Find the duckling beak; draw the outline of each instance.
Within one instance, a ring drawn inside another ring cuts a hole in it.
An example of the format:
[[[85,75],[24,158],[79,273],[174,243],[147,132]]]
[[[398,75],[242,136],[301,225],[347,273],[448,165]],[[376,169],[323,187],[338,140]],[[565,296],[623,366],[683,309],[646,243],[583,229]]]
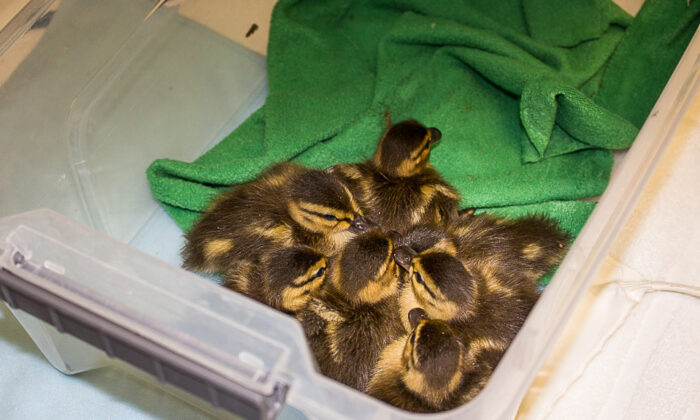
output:
[[[334,165],[325,169],[324,172],[331,175],[337,175],[339,172],[339,168],[338,170],[339,165]]]
[[[366,232],[371,229],[377,227],[375,223],[370,220],[358,215],[352,221],[350,225],[350,230],[355,233],[360,234]]]
[[[409,324],[411,329],[415,329],[419,322],[424,319],[428,319],[427,313],[421,308],[414,308],[409,311],[408,316]]]
[[[398,264],[407,271],[411,270],[410,269],[411,262],[413,258],[417,253],[411,248],[407,246],[402,246],[395,249],[393,255],[396,262]]]
[[[396,248],[402,239],[402,236],[396,231],[392,230],[385,233],[390,238]]]
[[[430,143],[433,144],[437,142],[441,139],[442,134],[441,133],[438,129],[434,127],[432,127],[428,128],[429,131],[431,136]]]

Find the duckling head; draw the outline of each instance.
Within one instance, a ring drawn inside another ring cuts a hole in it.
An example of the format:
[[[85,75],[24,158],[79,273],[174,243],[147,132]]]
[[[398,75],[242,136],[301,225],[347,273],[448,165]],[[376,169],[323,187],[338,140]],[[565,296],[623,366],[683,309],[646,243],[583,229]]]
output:
[[[411,255],[425,251],[432,248],[441,250],[454,256],[457,254],[457,247],[455,242],[445,230],[436,226],[428,224],[424,224],[414,226],[397,241],[397,248],[407,246],[416,252]],[[407,256],[409,254],[402,254]]]
[[[393,257],[394,246],[391,238],[377,229],[373,229],[352,239],[342,250],[333,263],[331,279],[334,288],[350,302],[357,305],[375,303],[398,292],[398,268]]]
[[[297,312],[304,308],[310,299],[312,294],[321,287],[325,280],[327,269],[327,258],[321,254],[305,246],[292,246],[271,254],[268,262],[269,296],[271,306],[289,312]]]
[[[408,336],[401,359],[401,369],[400,378],[408,389],[419,397],[435,407],[441,407],[444,401],[451,397],[461,384],[463,376],[463,366],[466,351],[458,335],[446,322],[423,317],[419,317],[418,321],[412,320],[413,330]]]
[[[394,254],[394,258],[401,267],[407,270],[413,293],[417,301],[431,319],[439,319],[447,321],[461,321],[470,317],[473,313],[475,307],[477,288],[475,280],[458,258],[451,254],[442,250],[433,248],[417,254],[410,247],[398,247]]]
[[[332,237],[341,245],[352,237],[369,229],[373,224],[362,216],[358,206],[348,188],[330,173],[318,170],[309,170],[299,176],[291,186],[288,209],[292,219],[308,231]]]
[[[441,133],[437,128],[425,126],[414,120],[408,120],[396,124],[387,129],[381,139],[373,156],[373,162],[377,169],[386,176],[395,177],[409,177],[420,173],[428,163],[431,148],[441,137]]]

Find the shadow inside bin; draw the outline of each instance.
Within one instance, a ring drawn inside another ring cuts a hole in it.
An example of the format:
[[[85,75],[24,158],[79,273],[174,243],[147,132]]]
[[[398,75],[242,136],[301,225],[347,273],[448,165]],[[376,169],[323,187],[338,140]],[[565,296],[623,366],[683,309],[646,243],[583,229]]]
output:
[[[12,346],[17,350],[34,356],[44,362],[46,362],[41,352],[10,311],[4,302],[0,301],[0,341],[8,344]]]
[[[96,370],[80,373],[76,377],[118,400],[123,404],[128,404],[142,412],[146,416],[151,416],[155,418],[182,418],[198,420],[206,420],[214,418],[159,388],[145,381],[141,380],[118,368],[105,367]]]

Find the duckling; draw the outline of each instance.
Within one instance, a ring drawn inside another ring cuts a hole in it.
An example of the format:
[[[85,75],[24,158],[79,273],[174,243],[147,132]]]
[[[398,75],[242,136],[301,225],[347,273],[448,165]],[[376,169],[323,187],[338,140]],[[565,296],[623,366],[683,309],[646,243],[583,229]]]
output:
[[[563,256],[568,237],[553,220],[540,216],[529,216],[512,221],[485,215],[469,215],[442,228],[431,226],[417,226],[402,237],[394,253],[396,262],[407,271],[409,278],[400,291],[400,317],[405,327],[410,327],[412,308],[421,307],[429,318],[445,320],[460,336],[467,349],[467,359],[471,368],[465,375],[461,393],[463,403],[473,398],[482,388],[519,330],[538,297],[535,280],[550,270]],[[539,252],[531,252],[536,245]]]
[[[369,223],[363,216],[349,189],[332,175],[323,171],[308,169],[295,164],[285,162],[274,165],[252,181],[238,185],[218,197],[209,207],[186,235],[186,243],[182,252],[185,267],[197,271],[212,273],[226,272],[238,259],[247,260],[283,246],[305,245],[326,256],[334,255],[352,237],[367,230]]]
[[[397,289],[398,285],[398,269],[393,258],[393,240],[378,230],[374,229],[351,240],[331,262],[325,283],[318,292],[314,293],[308,307],[298,315],[322,373],[356,389],[363,390],[369,380],[370,373],[382,349],[397,337],[405,332],[398,317]]]
[[[292,314],[300,311],[305,308],[313,293],[320,288],[325,279],[328,258],[306,246],[293,246],[282,248],[269,254],[262,264],[254,264],[249,261],[241,260],[224,275],[223,285],[248,296],[281,311]]]
[[[467,266],[477,270],[487,279],[496,279],[503,283],[505,287],[521,287],[519,283],[526,282],[529,287],[562,260],[571,237],[560,228],[555,220],[542,215],[529,215],[516,219],[506,219],[482,213],[461,215],[443,227],[424,225],[415,227],[402,238],[399,247],[405,245],[418,252],[435,247],[458,257]]]
[[[463,403],[470,384],[472,367],[467,351],[460,336],[445,321],[428,319],[426,315],[416,315],[417,311],[423,312],[418,307],[410,311],[412,332],[402,336],[390,344],[382,351],[373,371],[372,377],[365,390],[368,394],[400,408],[417,412],[437,412],[453,408]]]
[[[562,230],[554,219],[539,215],[530,215],[516,219],[505,219],[483,214],[462,216],[446,227],[453,241],[457,246],[457,256],[468,268],[484,279],[490,291],[508,294],[531,293],[537,286],[537,281],[556,266],[564,256],[570,241],[570,235]]]
[[[395,259],[408,273],[408,281],[401,287],[399,295],[399,308],[400,318],[405,328],[410,328],[408,314],[412,308],[422,308],[430,319],[439,319],[447,321],[454,325],[459,326],[469,321],[475,313],[479,294],[479,288],[475,278],[455,256],[436,248],[431,248],[420,253],[416,253],[405,245],[395,251]]]
[[[470,344],[469,350],[485,369],[493,369],[521,327],[539,295],[534,285],[525,282],[510,284],[495,278],[487,278],[481,275],[478,269],[466,266],[456,257],[440,250],[428,250],[410,257],[400,256],[396,262],[410,260],[410,265],[405,267],[409,271],[410,285],[402,289],[400,299],[400,311],[403,324],[410,322],[407,315],[411,308],[416,307],[422,308],[431,319],[442,319],[463,336]],[[397,248],[397,253],[413,253],[405,248]]]
[[[359,202],[365,215],[386,230],[395,230],[402,234],[414,225],[424,223],[441,223],[457,216],[459,197],[459,193],[442,179],[441,175],[428,163],[431,147],[441,139],[442,134],[437,128],[425,126],[414,120],[408,120],[390,126],[382,136],[371,160],[354,164],[341,164],[329,169],[343,178]]]

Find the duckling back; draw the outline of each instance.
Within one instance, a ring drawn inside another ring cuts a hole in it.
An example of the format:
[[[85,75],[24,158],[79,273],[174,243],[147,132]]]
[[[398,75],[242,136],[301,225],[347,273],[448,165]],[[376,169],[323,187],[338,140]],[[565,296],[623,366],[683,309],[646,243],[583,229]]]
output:
[[[485,279],[509,288],[516,289],[520,288],[531,289],[535,286],[535,282],[561,261],[567,249],[570,238],[553,219],[544,216],[532,215],[516,219],[504,219],[484,214],[469,216],[461,216],[448,226],[448,230],[458,245],[458,254],[465,264],[479,271]]]
[[[289,183],[303,171],[302,167],[282,162],[266,170],[259,178],[236,186],[213,201],[185,236],[186,242],[182,252],[184,267],[196,271],[212,273],[227,272],[239,259],[250,260],[255,264],[260,264],[258,257],[274,246],[290,246],[294,244],[292,229],[285,222],[287,218],[284,204],[288,199]]]
[[[377,359],[382,348],[404,330],[398,319],[398,308],[394,299],[386,299],[375,304],[355,306],[351,309],[344,300],[327,298],[315,310],[333,313],[334,319],[325,318],[326,322],[321,336],[316,338],[319,342],[317,346],[312,345],[318,352],[316,356],[322,373],[347,385],[362,391],[370,379],[371,369]],[[322,317],[329,316],[325,313]]]
[[[472,379],[472,363],[467,357],[467,353],[461,338],[447,323],[439,320],[431,320],[426,318],[416,323],[412,323],[413,328],[410,334],[404,335],[387,346],[382,352],[366,389],[368,394],[403,409],[418,412],[437,412],[453,408],[461,404],[470,386],[467,380]]]

